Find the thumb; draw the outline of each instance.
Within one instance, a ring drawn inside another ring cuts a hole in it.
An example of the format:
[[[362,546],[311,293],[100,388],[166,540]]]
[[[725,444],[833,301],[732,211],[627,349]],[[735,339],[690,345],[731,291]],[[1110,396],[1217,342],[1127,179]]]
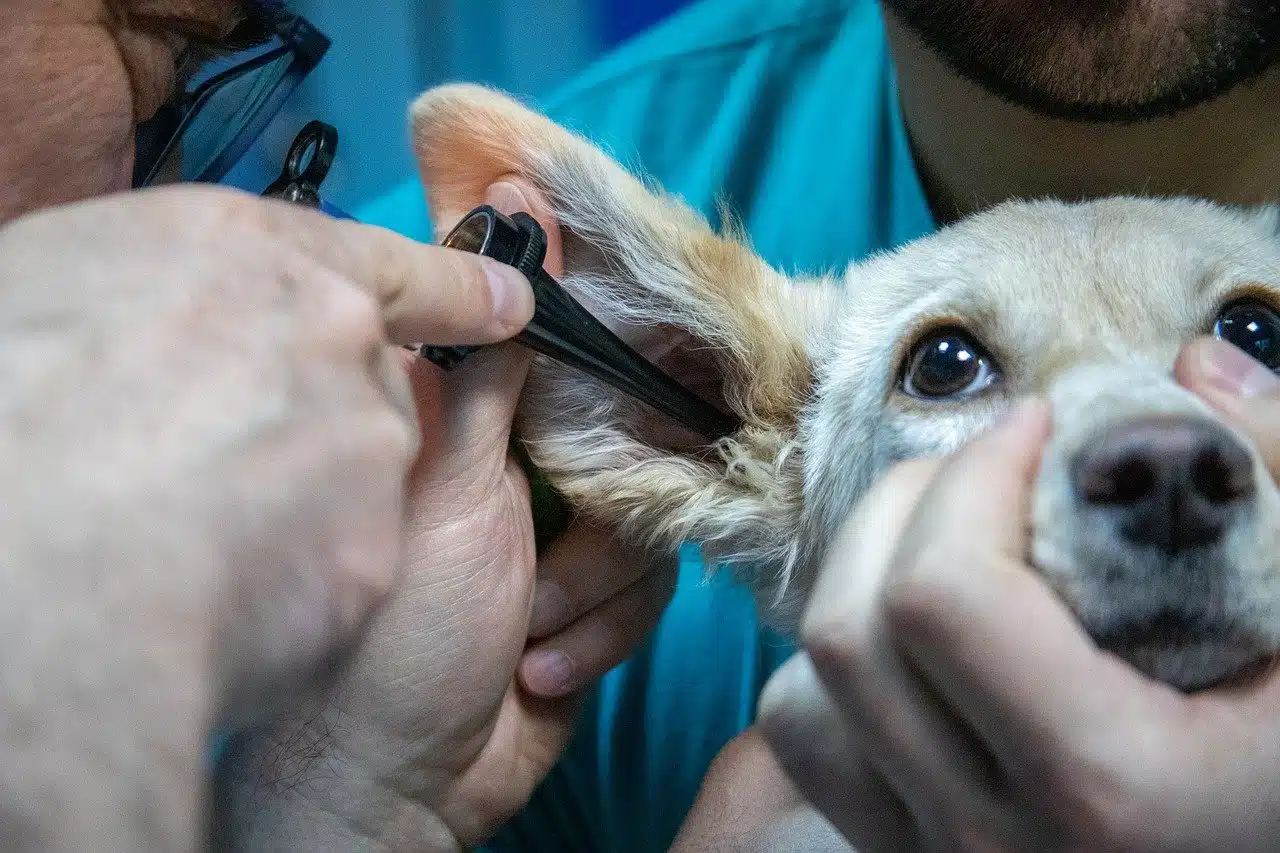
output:
[[[475,355],[440,379],[440,436],[434,474],[439,475],[477,475],[486,466],[492,466],[494,471],[500,471],[505,464],[515,412],[532,358],[532,351],[513,343],[503,343]]]
[[[1040,464],[1043,447],[1051,428],[1050,405],[1044,400],[1032,398],[1020,402],[994,427],[978,436],[949,458],[921,502],[911,525],[907,528],[898,558],[902,565],[914,565],[918,555],[938,542],[948,542],[956,549],[949,564],[963,564],[958,558],[968,548],[997,548],[1006,557],[1019,563],[1025,558],[1030,495]]]
[[[1270,369],[1235,346],[1215,338],[1203,338],[1190,343],[1180,354],[1175,367],[1175,375],[1179,382],[1216,409],[1233,425],[1247,434],[1254,442],[1273,477],[1280,477],[1280,378]]]

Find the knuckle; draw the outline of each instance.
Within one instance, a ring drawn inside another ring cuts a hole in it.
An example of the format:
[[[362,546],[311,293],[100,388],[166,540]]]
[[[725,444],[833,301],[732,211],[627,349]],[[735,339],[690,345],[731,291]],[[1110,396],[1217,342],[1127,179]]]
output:
[[[442,250],[432,254],[439,259],[441,268],[440,282],[435,291],[448,307],[459,313],[463,311],[480,311],[487,318],[493,308],[492,299],[481,263],[476,257],[458,251]]]
[[[416,458],[421,444],[421,436],[417,409],[409,376],[402,366],[401,353],[394,347],[386,346],[381,349],[382,356],[376,368],[376,380],[385,399],[408,433],[407,445],[404,453],[411,458]]]
[[[801,654],[792,658],[768,681],[761,695],[757,717],[757,723],[768,740],[776,746],[790,752],[803,751],[804,746],[831,741],[833,717],[827,698],[807,658]]]
[[[177,184],[144,189],[135,193],[127,200],[130,205],[129,218],[133,224],[148,229],[150,240],[159,237],[169,242],[206,241],[235,224],[235,220],[224,212],[226,207],[237,203],[239,194],[224,187],[203,185]],[[112,203],[103,199],[103,205]]]
[[[382,431],[384,451],[387,457],[386,464],[394,470],[402,473],[407,472],[410,462],[414,457],[417,444],[417,432],[397,413],[393,413],[386,419],[387,424]]]
[[[837,675],[841,680],[856,683],[870,677],[874,668],[874,645],[869,631],[851,621],[832,619],[825,619],[805,624],[801,632],[801,643],[817,673]]]
[[[370,271],[370,280],[364,284],[382,305],[395,305],[403,300],[410,279],[414,272],[405,251],[379,229],[361,224],[352,228],[352,233],[360,235],[366,248],[368,261],[367,267]]]
[[[340,305],[340,309],[347,324],[362,340],[375,340],[381,343],[383,327],[380,306],[373,296],[360,288],[348,286],[344,290],[347,298],[343,299]]]
[[[384,341],[384,331],[380,307],[373,296],[335,275],[317,276],[317,281],[323,279],[329,283],[331,291],[324,302],[326,318],[322,326],[331,338],[348,344],[342,351],[353,351],[370,365],[381,360]]]
[[[1047,811],[1054,823],[1062,829],[1073,845],[1081,849],[1102,850],[1128,849],[1129,842],[1134,839],[1134,816],[1137,812],[1135,793],[1123,780],[1123,774],[1112,762],[1079,758],[1059,763],[1041,773],[1036,786]]]
[[[337,587],[332,591],[344,604],[339,606],[339,633],[345,638],[351,636],[367,618],[376,605],[393,592],[400,574],[399,547],[399,517],[393,512],[364,526],[359,534],[349,534],[332,558],[333,573],[329,581]]]
[[[414,458],[419,438],[417,425],[396,408],[389,404],[383,407],[367,431],[369,453],[377,466],[384,469],[391,469],[402,473],[406,472],[410,461]]]
[[[926,542],[913,552],[887,584],[883,596],[883,606],[886,620],[891,630],[914,633],[936,620],[940,609],[948,607],[945,589],[936,583],[937,579],[949,577],[958,556],[940,542]]]
[[[333,559],[334,579],[346,585],[361,601],[370,602],[386,595],[392,588],[398,576],[399,545],[404,502],[403,485],[408,466],[406,449],[412,441],[409,430],[400,418],[385,411],[348,425],[358,430],[359,440],[339,442],[345,449],[346,458],[338,461],[333,473],[337,478],[356,484],[354,491],[348,492],[348,516],[339,533],[341,544]]]
[[[269,206],[264,199],[244,192],[221,186],[214,185],[184,186],[176,187],[174,200],[185,215],[196,211],[204,221],[202,225],[212,234],[243,230],[270,231],[272,227]]]

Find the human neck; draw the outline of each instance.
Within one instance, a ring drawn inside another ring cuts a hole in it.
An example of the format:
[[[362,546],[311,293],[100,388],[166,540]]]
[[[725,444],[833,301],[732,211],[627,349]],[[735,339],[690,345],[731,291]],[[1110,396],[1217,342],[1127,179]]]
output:
[[[1172,117],[1129,125],[1083,123],[1044,118],[1000,100],[955,74],[891,14],[885,18],[897,70],[900,96],[913,150],[937,218],[944,223],[1010,198],[1056,197],[1070,200],[1117,194],[1192,195],[1235,205],[1280,201],[1280,66],[1251,85],[1239,87],[1224,97]]]

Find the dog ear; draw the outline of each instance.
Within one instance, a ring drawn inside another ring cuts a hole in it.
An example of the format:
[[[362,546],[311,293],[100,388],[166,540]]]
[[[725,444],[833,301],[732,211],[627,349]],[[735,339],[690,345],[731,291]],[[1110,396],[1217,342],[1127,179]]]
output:
[[[653,426],[666,418],[576,371],[540,358],[535,364],[518,414],[517,429],[532,459],[576,510],[598,523],[614,525],[652,547],[673,548],[685,539],[699,543],[707,556],[734,564],[770,589],[781,589],[794,560],[800,511],[802,463],[796,422],[813,385],[803,300],[792,297],[788,280],[759,260],[738,235],[718,236],[701,216],[672,197],[648,187],[597,147],[507,96],[479,86],[451,85],[426,92],[412,108],[412,136],[429,204],[440,237],[483,199],[490,184],[512,176],[532,188],[555,222],[563,262],[562,285],[622,336],[686,341],[685,358],[711,370],[721,381],[708,398],[743,418],[741,431],[711,446],[681,445],[661,437],[672,433]],[[681,380],[681,372],[667,359],[659,362]]]

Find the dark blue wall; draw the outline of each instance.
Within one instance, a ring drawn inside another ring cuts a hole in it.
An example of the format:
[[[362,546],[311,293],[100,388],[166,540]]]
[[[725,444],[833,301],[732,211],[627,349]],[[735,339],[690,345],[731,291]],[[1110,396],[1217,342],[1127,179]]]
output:
[[[637,34],[668,15],[688,5],[691,0],[600,0],[602,8],[603,39],[607,45],[613,46]]]

